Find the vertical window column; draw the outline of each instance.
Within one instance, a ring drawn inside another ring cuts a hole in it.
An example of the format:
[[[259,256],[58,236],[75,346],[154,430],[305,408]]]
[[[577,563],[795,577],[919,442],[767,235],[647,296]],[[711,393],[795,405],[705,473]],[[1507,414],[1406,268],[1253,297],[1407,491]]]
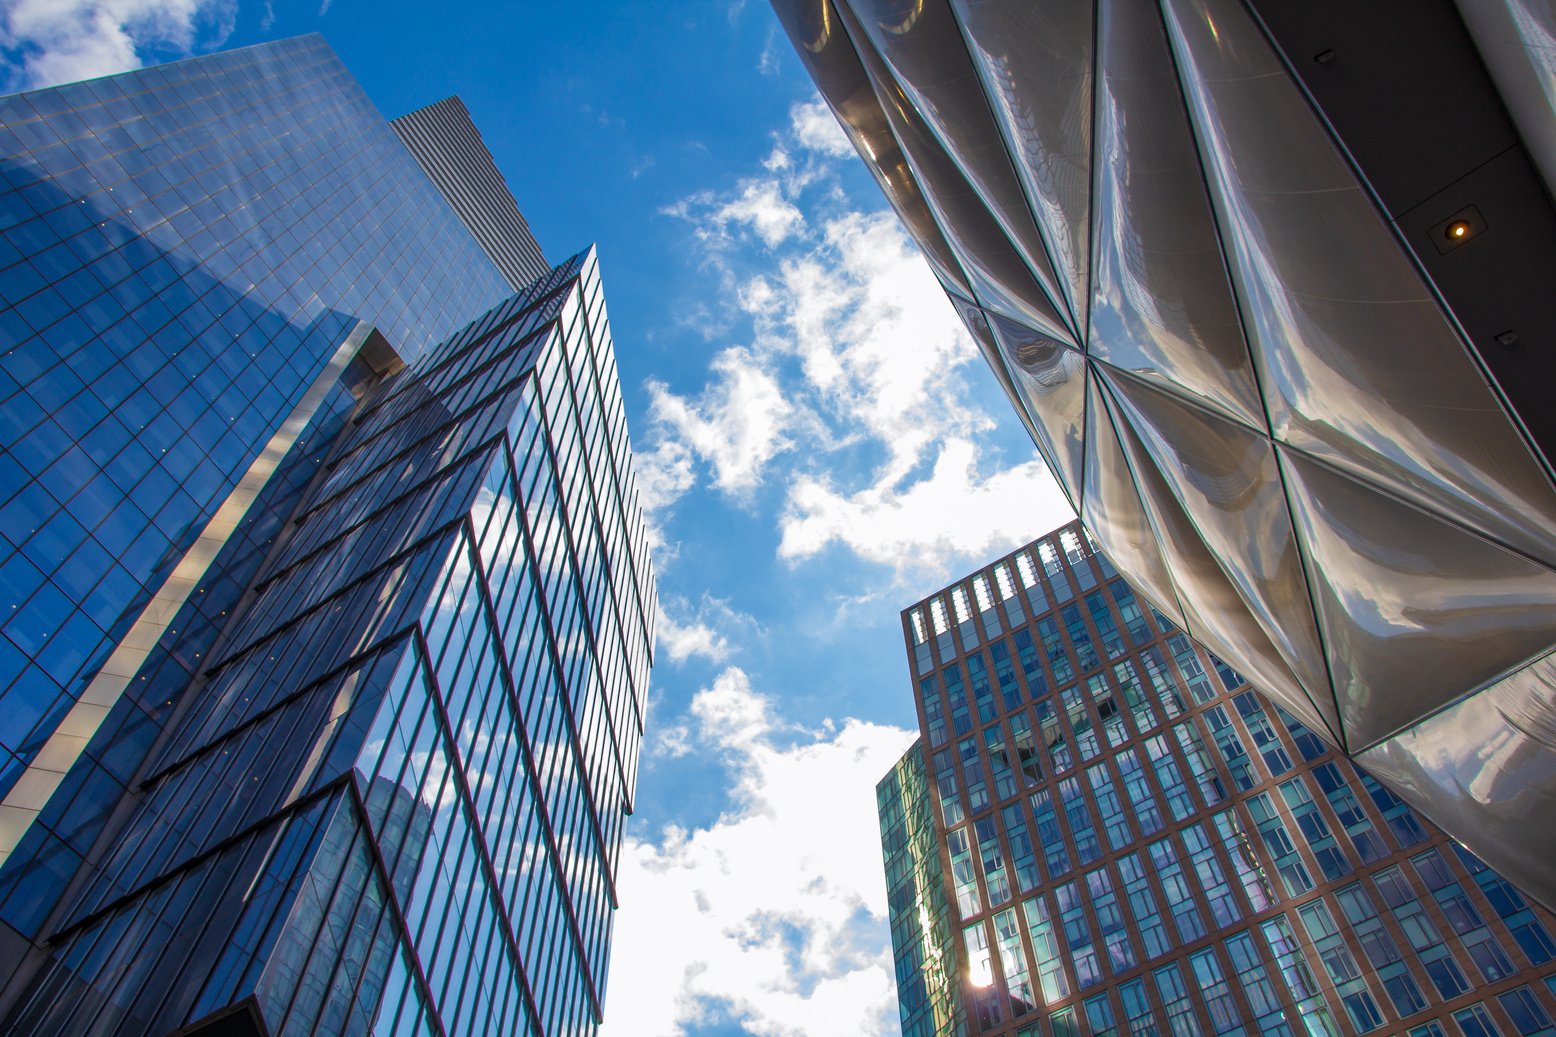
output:
[[[1003,1021],[1000,992],[995,982],[992,956],[984,923],[980,922],[963,928],[964,947],[968,966],[968,980],[971,1015],[979,1032],[989,1030]]]
[[[966,661],[968,679],[976,706],[979,724],[988,724],[998,716],[998,709],[994,700],[988,670],[981,651],[969,651]]]
[[[1085,879],[1093,910],[1096,915],[1108,961],[1109,971],[1116,975],[1124,972],[1136,965],[1136,956],[1111,878],[1104,867],[1086,874]]]
[[[943,674],[947,701],[950,708],[953,733],[957,738],[963,736],[971,731],[972,723],[960,669],[956,663],[952,662],[944,669]]]
[[[1173,947],[1164,924],[1143,862],[1139,853],[1132,853],[1120,857],[1117,863],[1124,883],[1125,894],[1134,918],[1135,931],[1139,934],[1147,961],[1167,954]]]
[[[1129,1037],[1162,1037],[1156,1026],[1143,979],[1136,979],[1127,983],[1121,984],[1118,989],[1123,1006]]]
[[[1207,1008],[1216,1035],[1243,1034],[1240,1010],[1212,946],[1194,954],[1189,959],[1197,990]]]
[[[1247,805],[1262,839],[1279,873],[1288,896],[1298,896],[1312,889],[1313,882],[1291,839],[1280,814],[1268,793],[1260,793],[1248,799]]]
[[[1202,824],[1194,824],[1185,828],[1181,834],[1189,853],[1191,864],[1208,902],[1217,928],[1223,928],[1236,923],[1241,917],[1241,911],[1232,888],[1215,853],[1213,842],[1207,835]]]
[[[1030,980],[1027,961],[1021,938],[1020,928],[1015,908],[1011,907],[999,912],[993,919],[998,951],[1004,983],[1011,1007],[1012,1016],[1018,1018],[1031,1010],[1037,1002]]]
[[[1079,778],[1065,778],[1058,784],[1066,817],[1073,837],[1078,864],[1084,865],[1098,859],[1102,855],[1101,847],[1096,835],[1091,816]]]
[[[1135,647],[1140,647],[1152,638],[1152,632],[1136,597],[1125,581],[1121,578],[1108,581],[1108,587],[1117,605],[1119,614],[1123,620],[1131,641]]]
[[[1359,968],[1325,903],[1321,900],[1299,906],[1298,913],[1357,1033],[1366,1033],[1382,1025],[1383,1017],[1361,975]]]
[[[932,675],[919,682],[919,697],[923,707],[929,746],[934,749],[944,745],[948,739],[946,720],[936,678]]]
[[[1044,851],[1046,869],[1050,880],[1056,879],[1069,871],[1071,866],[1066,841],[1058,821],[1050,789],[1040,789],[1029,798],[1037,828],[1038,840]]]
[[[991,815],[975,822],[974,827],[984,879],[984,884],[990,908],[997,907],[1011,900],[1011,892],[995,817]]]
[[[1109,606],[1105,595],[1099,591],[1086,596],[1086,604],[1106,656],[1110,660],[1122,655],[1126,648],[1124,638]]]
[[[1054,893],[1071,961],[1079,989],[1083,990],[1101,981],[1102,972],[1085,913],[1084,900],[1076,882],[1067,882],[1056,887]]]
[[[1018,891],[1024,894],[1037,887],[1040,881],[1033,844],[1029,836],[1021,803],[1017,802],[1002,808],[1002,821],[1012,853],[1012,868],[1014,872]]]
[[[1149,837],[1162,829],[1164,822],[1155,797],[1138,757],[1136,749],[1130,747],[1116,757],[1131,808],[1143,836]]]
[[[1231,861],[1240,883],[1255,913],[1261,912],[1274,905],[1275,899],[1267,878],[1251,848],[1247,834],[1234,811],[1228,810],[1214,815],[1213,822],[1228,857]]]
[[[1237,978],[1237,986],[1243,993],[1260,1032],[1268,1037],[1292,1037],[1292,1032],[1286,1023],[1281,1002],[1275,991],[1259,953],[1258,944],[1250,932],[1244,931],[1227,938],[1225,945]]]
[[[1032,730],[1028,712],[1023,710],[1010,716],[1010,725],[1023,787],[1029,789],[1034,787],[1042,777],[1042,768],[1038,753],[1036,739]]]
[[[1071,992],[1068,978],[1063,966],[1063,958],[1057,932],[1045,897],[1037,896],[1022,903],[1028,934],[1035,957],[1041,991],[1045,1002],[1052,1004],[1068,996]]]
[[[1150,844],[1148,849],[1159,879],[1163,893],[1177,928],[1180,942],[1186,944],[1205,936],[1208,932],[1201,918],[1188,883],[1169,838]]]
[[[1153,976],[1173,1037],[1202,1037],[1202,1031],[1192,1005],[1186,984],[1177,964],[1168,964],[1154,971]]]
[[[1454,849],[1461,862],[1473,877],[1492,908],[1503,921],[1532,965],[1539,966],[1556,957],[1556,944],[1520,894],[1507,882],[1488,868],[1478,857],[1458,844],[1454,844]]]
[[[947,847],[951,865],[952,881],[959,917],[966,918],[978,913],[982,907],[979,895],[966,828],[959,828],[947,832]]]
[[[1303,776],[1299,774],[1280,784],[1281,794],[1309,845],[1322,872],[1329,881],[1335,881],[1351,873],[1352,869],[1313,799]]]
[[[1260,924],[1260,928],[1275,958],[1277,969],[1297,1007],[1309,1037],[1340,1037],[1340,1033],[1321,990],[1310,969],[1305,955],[1285,915],[1278,915]]]
[[[950,749],[934,752],[933,759],[943,823],[947,828],[959,824],[965,816],[962,806],[957,778],[957,773]]]
[[[1015,796],[1019,791],[1015,774],[1007,751],[1002,728],[997,724],[984,731],[985,747],[995,782],[995,802],[1003,801]]]
[[[1346,781],[1336,761],[1328,761],[1315,768],[1312,772],[1339,822],[1346,832],[1363,864],[1373,863],[1388,855],[1390,849]]]
[[[1022,699],[1022,693],[1009,648],[1004,640],[996,639],[991,642],[989,649],[1000,691],[1003,708],[1007,712],[1020,706]]]
[[[1087,769],[1087,774],[1110,846],[1113,851],[1120,851],[1131,842],[1133,837],[1120,798],[1116,792],[1111,774],[1105,762],[1100,762]]]

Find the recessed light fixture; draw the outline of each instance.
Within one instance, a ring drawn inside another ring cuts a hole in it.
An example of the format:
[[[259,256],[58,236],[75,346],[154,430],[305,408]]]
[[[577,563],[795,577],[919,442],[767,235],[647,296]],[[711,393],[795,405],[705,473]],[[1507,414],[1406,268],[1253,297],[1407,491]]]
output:
[[[1482,234],[1487,228],[1487,222],[1475,205],[1468,205],[1431,227],[1429,232],[1432,242],[1439,253],[1448,253]]]

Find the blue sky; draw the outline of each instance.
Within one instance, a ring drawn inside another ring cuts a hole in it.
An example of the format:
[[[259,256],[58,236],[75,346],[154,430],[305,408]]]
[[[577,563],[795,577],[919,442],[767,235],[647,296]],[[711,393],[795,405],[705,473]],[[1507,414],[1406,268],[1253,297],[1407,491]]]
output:
[[[638,797],[622,865],[606,1035],[895,1034],[897,1027],[872,786],[912,739],[914,721],[898,611],[969,569],[1067,520],[1068,510],[943,296],[814,91],[765,2],[734,0],[546,3],[238,0],[3,0],[5,89],[41,85],[303,32],[322,31],[387,117],[460,93],[543,246],[554,260],[597,242],[641,479],[651,498],[663,614]]]

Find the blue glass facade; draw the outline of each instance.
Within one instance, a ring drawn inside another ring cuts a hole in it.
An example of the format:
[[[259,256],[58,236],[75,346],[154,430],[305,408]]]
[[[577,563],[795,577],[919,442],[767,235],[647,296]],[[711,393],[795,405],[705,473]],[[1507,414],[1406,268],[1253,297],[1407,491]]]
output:
[[[97,672],[107,653],[360,319],[373,323],[404,356],[414,356],[512,292],[321,38],[308,37],[0,99],[0,441],[0,793],[9,791]]]
[[[189,458],[146,462],[159,483],[128,481],[109,498],[113,508],[181,507],[151,554],[109,555],[135,579],[77,667],[17,744],[4,806],[16,843],[0,868],[0,1032],[38,1034],[546,1034],[591,1032],[600,1017],[622,825],[631,808],[657,605],[597,263],[591,249],[515,294],[320,40],[306,38],[8,100],[75,130],[90,122],[71,112],[108,91],[135,98],[118,116],[148,138],[125,146],[163,170],[178,155],[216,156],[184,249],[157,249],[160,221],[120,243],[161,273],[113,297],[128,316],[65,351],[46,325],[8,351],[5,361],[72,463],[136,471],[98,448],[99,427],[66,424],[41,400],[90,356],[111,359],[75,395],[162,393],[167,399],[148,421]],[[27,553],[62,603],[16,601],[46,644],[95,604],[65,581],[90,567],[60,538]],[[12,636],[21,665],[0,699],[0,714],[22,716],[50,659]],[[77,523],[76,540],[107,553],[88,500],[48,490],[51,514]],[[217,314],[202,336],[178,318],[134,338],[168,297]],[[34,774],[51,766],[64,774],[42,803],[22,811]],[[227,421],[238,399],[268,401],[260,419]],[[137,427],[122,449],[163,442]],[[26,453],[8,425],[6,463]]]
[[[904,1034],[945,1037],[967,1033],[1008,1037],[1200,1037],[1391,1034],[1431,1037],[1549,1034],[1556,1011],[1556,951],[1551,916],[1246,681],[1135,594],[1075,523],[1054,532],[906,610],[903,623],[923,738],[878,788]],[[917,822],[904,797],[881,794],[921,767],[927,789]],[[932,821],[938,861],[901,836]],[[931,1013],[925,997],[947,973],[955,980]],[[902,882],[906,863],[943,888]]]

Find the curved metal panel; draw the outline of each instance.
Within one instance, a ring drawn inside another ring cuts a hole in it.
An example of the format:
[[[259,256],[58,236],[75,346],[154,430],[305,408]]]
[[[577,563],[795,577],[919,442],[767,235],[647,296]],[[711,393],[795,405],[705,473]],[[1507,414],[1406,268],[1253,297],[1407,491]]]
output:
[[[1190,405],[1147,384],[1099,364],[1095,368],[1197,532],[1241,598],[1242,605],[1263,630],[1332,731],[1340,728],[1330,689],[1330,680],[1274,452],[1269,439]]]
[[[1302,690],[1300,683],[1248,610],[1242,598],[1202,539],[1194,521],[1180,505],[1108,384],[1098,378],[1144,510],[1157,534],[1162,557],[1172,578],[1189,634],[1228,660],[1262,690],[1318,730],[1329,730],[1336,743],[1339,739]]]
[[[941,229],[955,251],[980,305],[1037,327],[1056,338],[1078,345],[1066,317],[1043,290],[1015,246],[1006,237],[1003,229],[897,85],[850,10],[838,7],[864,68],[876,90],[877,99]]]
[[[1136,591],[1145,595],[1158,610],[1183,629],[1188,627],[1177,599],[1177,594],[1159,550],[1157,532],[1151,527],[1126,463],[1114,424],[1095,378],[1087,386],[1083,507],[1080,514],[1110,560]]]
[[[1084,465],[1085,360],[1081,354],[1036,331],[995,315],[990,321],[994,335],[1037,435],[1038,444],[1075,511],[1081,511],[1082,474]]]
[[[906,10],[893,0],[850,0],[857,22],[925,127],[955,165],[1019,253],[1078,341],[1080,334],[1037,227],[961,35],[946,0],[920,0]]]
[[[1464,840],[1492,868],[1548,907],[1556,907],[1556,829],[1550,822],[1556,814],[1556,656],[1548,655],[1482,692],[1455,704],[1357,757],[1363,766],[1440,826]]]
[[[1089,273],[1088,254],[1091,152],[1093,0],[1052,0],[1038,4],[1013,4],[999,0],[950,0],[1037,221],[1083,336],[1085,329]]]
[[[1556,640],[1556,575],[1520,556],[1283,447],[1280,455],[1324,633],[1348,746],[1365,747],[1391,735],[1425,715],[1549,649]]]
[[[1164,0],[1185,93],[1205,158],[1275,437],[1556,566],[1556,496],[1451,327],[1245,11],[1235,0]]]
[[[1185,392],[1224,415],[1264,431],[1268,427],[1226,271],[1192,133],[1183,105],[1161,20],[1154,6],[1137,3],[1108,3],[1102,9],[1096,105],[1097,143],[1095,178],[1094,280],[1087,353],[1156,383]]]
[[[967,294],[972,294],[959,263],[934,220],[923,195],[894,136],[856,51],[837,19],[829,0],[775,0],[773,7],[801,59],[833,113],[940,279]]]

